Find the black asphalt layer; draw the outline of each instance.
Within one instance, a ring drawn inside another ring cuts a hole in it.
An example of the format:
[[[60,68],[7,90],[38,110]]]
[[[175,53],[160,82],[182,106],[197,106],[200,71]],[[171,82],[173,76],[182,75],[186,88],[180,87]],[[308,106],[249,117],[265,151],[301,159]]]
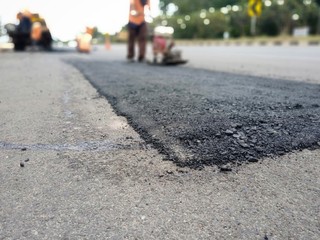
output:
[[[105,96],[118,114],[126,117],[135,130],[139,132],[144,139],[155,147],[170,160],[181,166],[186,166],[194,168],[201,168],[206,165],[215,165],[222,166],[228,163],[239,164],[246,162],[255,162],[264,157],[282,155],[294,150],[319,148],[320,142],[320,85],[276,79],[271,79],[240,75],[181,67],[160,67],[137,63],[74,60],[70,62],[81,71],[101,95]]]

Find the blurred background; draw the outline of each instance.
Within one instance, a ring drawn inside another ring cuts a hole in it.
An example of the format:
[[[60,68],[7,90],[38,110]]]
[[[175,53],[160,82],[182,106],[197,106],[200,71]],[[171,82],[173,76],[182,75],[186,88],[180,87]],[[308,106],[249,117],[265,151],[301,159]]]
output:
[[[316,36],[320,34],[320,0],[196,0],[151,0],[151,11],[148,15],[148,19],[151,29],[157,26],[172,26],[175,30],[174,35],[175,39],[184,39],[188,40],[199,39],[236,39],[250,37],[271,37],[286,36],[301,37]],[[127,39],[126,26],[128,20],[129,0],[107,1],[92,0],[88,2],[82,1],[64,1],[60,0],[52,1],[30,0],[0,0],[0,27],[1,43],[9,40],[3,26],[8,23],[17,23],[16,16],[18,12],[27,9],[31,12],[39,14],[44,18],[55,43],[73,45],[77,34],[84,31],[89,25],[93,30],[93,43],[104,43],[106,36],[112,41],[123,42]]]
[[[161,10],[161,15],[156,19],[156,23],[173,26],[176,31],[176,38],[236,38],[250,36],[254,35],[259,36],[271,36],[301,34],[308,35],[319,34],[320,27],[319,22],[320,10],[319,6],[320,0],[237,0],[200,0],[196,1],[190,0],[161,0],[159,6]],[[253,23],[252,18],[255,18]]]

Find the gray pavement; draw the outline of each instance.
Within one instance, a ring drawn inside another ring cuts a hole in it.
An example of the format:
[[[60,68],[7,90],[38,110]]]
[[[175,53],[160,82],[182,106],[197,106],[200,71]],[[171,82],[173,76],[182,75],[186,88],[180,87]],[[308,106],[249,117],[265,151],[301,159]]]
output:
[[[320,150],[294,152],[276,159],[265,159],[257,163],[239,167],[233,172],[226,174],[219,172],[216,167],[206,167],[201,171],[178,167],[167,161],[163,161],[163,157],[143,141],[135,131],[130,127],[125,119],[116,115],[106,100],[98,95],[96,91],[78,71],[61,60],[69,54],[43,53],[25,53],[15,54],[8,52],[0,55],[0,202],[0,239],[319,239],[320,234],[319,211],[320,187],[319,174]],[[88,60],[90,55],[73,56]]]
[[[233,72],[235,73],[262,77],[286,79],[291,80],[302,81],[312,83],[320,83],[318,67],[320,63],[320,47],[318,46],[301,47],[289,46],[215,46],[181,47],[186,58],[191,60],[188,66],[199,68],[209,69],[215,71]]]

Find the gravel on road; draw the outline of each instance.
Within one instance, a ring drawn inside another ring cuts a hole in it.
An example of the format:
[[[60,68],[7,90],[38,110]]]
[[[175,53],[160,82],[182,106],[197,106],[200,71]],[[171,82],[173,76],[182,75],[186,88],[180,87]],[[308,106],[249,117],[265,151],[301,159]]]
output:
[[[261,158],[283,155],[294,150],[313,149],[319,148],[320,134],[320,85],[301,82],[240,75],[179,67],[161,67],[147,66],[139,64],[129,64],[119,61],[71,61],[112,105],[120,115],[125,116],[133,127],[142,137],[179,166],[186,166],[196,168],[201,168],[206,165],[216,165],[223,166],[231,163],[237,165],[248,162],[256,162]]]

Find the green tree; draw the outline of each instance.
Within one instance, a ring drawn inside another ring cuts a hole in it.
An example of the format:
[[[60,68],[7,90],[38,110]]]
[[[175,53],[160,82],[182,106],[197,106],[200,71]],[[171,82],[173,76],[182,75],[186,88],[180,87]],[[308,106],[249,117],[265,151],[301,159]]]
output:
[[[221,37],[224,31],[228,31],[231,37],[238,37],[250,35],[250,18],[247,13],[248,0],[160,0],[160,6],[166,19],[162,18],[155,23],[162,24],[164,19],[167,23],[175,28],[176,32],[176,37],[180,38],[204,38]],[[263,5],[262,14],[257,19],[256,31],[258,35],[262,35],[275,36],[281,34],[291,34],[294,27],[309,26],[311,34],[315,34],[319,31],[320,25],[320,0],[312,0],[312,2],[297,0],[287,0],[283,1],[271,0],[271,6]],[[170,3],[177,5],[178,9],[170,19],[167,15],[168,7]],[[204,19],[200,17],[201,11],[207,11]],[[224,11],[224,16],[220,13],[223,7],[228,10]],[[186,16],[192,17],[189,21],[185,21]],[[209,24],[203,24],[205,19]],[[178,18],[180,23],[177,23]],[[238,6],[236,9],[234,5]]]
[[[177,14],[191,14],[192,12],[199,11],[202,9],[209,9],[210,7],[219,8],[224,7],[228,5],[233,5],[237,4],[242,1],[236,0],[182,0],[160,0],[160,7],[163,12],[166,13],[168,9],[168,4],[172,3],[179,7],[178,8]]]
[[[234,38],[237,38],[242,36],[246,36],[250,35],[250,19],[248,15],[247,14],[243,14],[243,12],[236,12],[231,14],[230,15],[230,19],[229,26],[230,36]]]

